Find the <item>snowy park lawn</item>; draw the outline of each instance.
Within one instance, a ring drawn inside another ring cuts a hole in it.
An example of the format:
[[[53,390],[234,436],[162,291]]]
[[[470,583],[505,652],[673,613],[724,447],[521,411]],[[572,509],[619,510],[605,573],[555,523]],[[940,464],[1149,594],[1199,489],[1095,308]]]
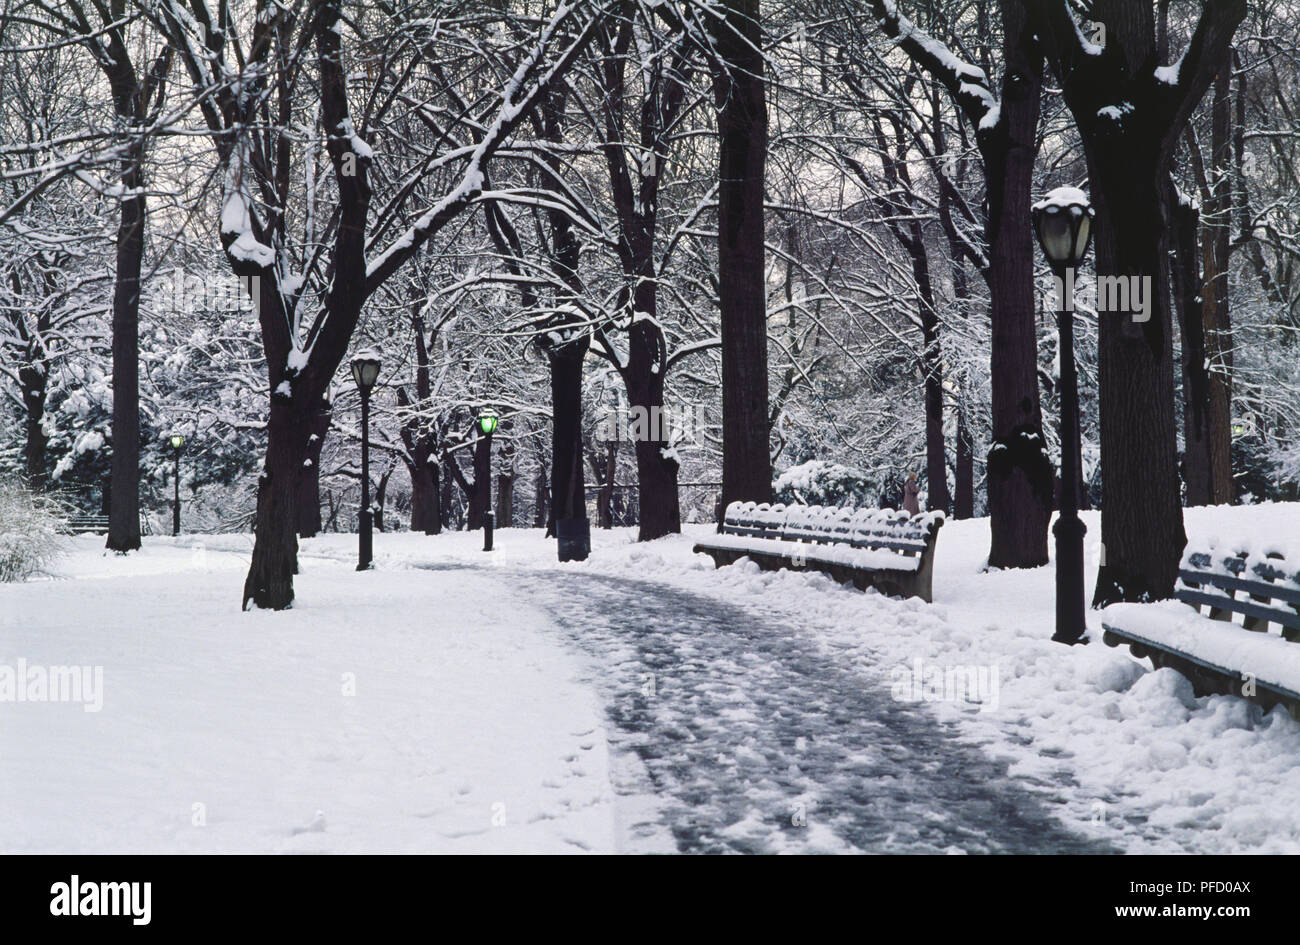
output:
[[[938,537],[933,606],[840,588],[820,574],[760,571],[748,561],[719,570],[689,549],[706,526],[651,544],[636,544],[632,530],[596,531],[591,561],[561,567],[538,530],[499,529],[491,555],[476,534],[376,534],[376,572],[354,572],[355,536],[330,535],[304,542],[294,610],[240,614],[237,601],[252,540],[246,536],[155,538],[136,556],[103,556],[97,538],[73,539],[54,579],[0,587],[0,664],[102,666],[102,709],[93,713],[76,704],[0,703],[0,851],[350,852],[357,851],[656,851],[674,848],[635,760],[611,750],[599,670],[547,612],[548,598],[583,573],[661,585],[665,613],[681,592],[737,604],[782,626],[873,686],[947,722],[957,738],[1000,760],[1072,830],[1131,852],[1300,852],[1300,726],[1279,710],[1269,714],[1233,697],[1194,698],[1187,680],[1100,644],[1100,617],[1090,611],[1091,646],[1070,648],[1052,643],[1053,571],[986,572],[988,521],[948,522]],[[1286,539],[1300,534],[1300,504],[1185,511],[1193,546],[1214,536]],[[932,691],[923,682],[955,666],[982,671],[981,703]],[[1100,523],[1091,513],[1086,550],[1094,572]]]
[[[543,617],[472,572],[376,572],[358,575],[345,564],[303,556],[298,605],[288,613],[239,613],[238,601],[247,555],[149,538],[141,555],[104,557],[97,538],[77,538],[63,568],[69,579],[0,587],[0,664],[103,666],[102,709],[66,704],[0,703],[0,849],[7,851],[144,852],[575,851],[616,849],[616,823],[600,708],[589,691],[574,684],[574,661],[545,631]],[[248,538],[210,540],[214,548],[248,547]]]

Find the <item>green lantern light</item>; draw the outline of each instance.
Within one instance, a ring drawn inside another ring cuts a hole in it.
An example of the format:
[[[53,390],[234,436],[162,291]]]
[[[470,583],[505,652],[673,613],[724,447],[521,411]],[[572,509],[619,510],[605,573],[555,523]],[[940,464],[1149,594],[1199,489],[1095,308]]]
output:
[[[492,435],[497,428],[499,420],[498,415],[493,411],[488,408],[480,412],[478,419],[478,424],[481,431],[484,435]]]
[[[180,450],[184,443],[184,437],[179,434],[172,434],[170,437],[170,443],[173,449]]]

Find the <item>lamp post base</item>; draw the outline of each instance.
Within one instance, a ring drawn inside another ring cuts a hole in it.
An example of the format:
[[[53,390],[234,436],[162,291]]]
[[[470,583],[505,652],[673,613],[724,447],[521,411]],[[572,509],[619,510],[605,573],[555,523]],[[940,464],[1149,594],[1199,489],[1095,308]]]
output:
[[[1084,538],[1087,526],[1076,517],[1059,518],[1052,529],[1056,540],[1056,629],[1052,641],[1073,645],[1085,642],[1086,630],[1084,572]]]
[[[359,562],[356,570],[361,571],[373,569],[373,544],[372,513],[368,508],[359,513]]]

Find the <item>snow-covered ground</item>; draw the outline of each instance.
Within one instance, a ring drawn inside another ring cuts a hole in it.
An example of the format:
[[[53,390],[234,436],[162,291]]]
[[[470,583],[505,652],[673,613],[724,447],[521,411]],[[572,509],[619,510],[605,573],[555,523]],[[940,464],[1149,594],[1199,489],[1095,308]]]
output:
[[[240,613],[237,604],[247,557],[247,539],[193,540],[148,539],[142,554],[104,557],[98,538],[76,538],[61,571],[70,579],[0,587],[0,665],[102,667],[102,705],[0,702],[0,849],[9,852],[101,852],[614,851],[635,810],[615,810],[601,707],[590,690],[574,683],[575,663],[541,615],[525,601],[501,594],[490,574],[380,571],[360,575],[336,562],[303,556],[298,606],[286,613]]]
[[[0,588],[0,665],[102,667],[102,710],[72,704],[0,703],[0,851],[606,851],[723,850],[761,851],[1117,849],[1132,852],[1300,852],[1300,724],[1232,697],[1194,698],[1186,681],[1100,644],[1070,648],[1051,643],[1053,570],[986,572],[987,521],[948,522],[939,535],[933,606],[840,588],[818,574],[761,571],[746,562],[719,570],[689,550],[695,533],[639,545],[629,530],[596,533],[590,562],[557,566],[552,545],[534,530],[498,530],[495,552],[483,553],[479,534],[376,535],[377,571],[354,572],[355,536],[331,535],[304,542],[296,608],[284,614],[238,612],[239,591],[252,540],[244,535],[148,539],[142,554],[104,557],[95,538],[74,539],[56,579]],[[1191,543],[1238,536],[1284,540],[1300,534],[1300,504],[1186,511]],[[931,688],[934,673],[968,667],[980,702]],[[1089,515],[1088,555],[1095,568],[1099,522]]]

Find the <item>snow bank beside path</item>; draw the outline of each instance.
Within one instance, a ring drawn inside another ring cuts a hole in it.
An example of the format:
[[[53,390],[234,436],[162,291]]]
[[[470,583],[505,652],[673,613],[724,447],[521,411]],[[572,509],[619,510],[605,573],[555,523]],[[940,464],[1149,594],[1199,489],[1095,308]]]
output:
[[[103,667],[103,708],[95,713],[67,703],[0,702],[0,850],[11,852],[606,852],[619,850],[627,815],[615,809],[602,708],[590,690],[573,681],[582,669],[540,614],[487,577],[466,572],[367,573],[304,556],[296,609],[281,614],[238,612],[244,556],[216,550],[248,538],[225,536],[211,539],[147,540],[143,555],[102,557],[91,537],[73,541],[63,572],[114,580],[66,579],[0,587],[0,665]]]

